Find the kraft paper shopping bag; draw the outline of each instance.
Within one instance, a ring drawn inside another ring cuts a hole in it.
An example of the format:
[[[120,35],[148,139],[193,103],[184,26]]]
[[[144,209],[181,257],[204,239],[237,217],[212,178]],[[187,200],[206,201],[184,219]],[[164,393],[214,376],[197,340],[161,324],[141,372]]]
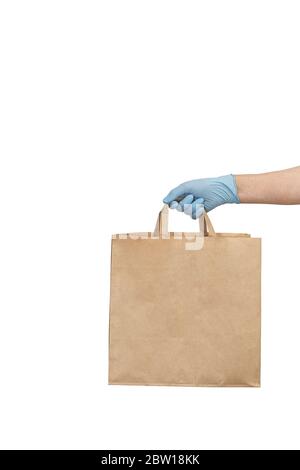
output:
[[[112,240],[109,347],[109,384],[199,386],[249,386],[256,387],[260,385],[260,330],[261,240],[246,234],[235,234],[215,233],[208,217],[205,213],[205,227],[193,234],[168,233],[168,209],[165,205],[159,216],[154,233],[125,234],[114,236]]]

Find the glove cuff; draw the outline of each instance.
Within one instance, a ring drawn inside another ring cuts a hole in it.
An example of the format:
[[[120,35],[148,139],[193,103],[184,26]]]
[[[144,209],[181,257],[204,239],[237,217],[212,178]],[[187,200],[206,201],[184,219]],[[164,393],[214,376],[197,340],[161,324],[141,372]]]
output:
[[[231,174],[221,177],[221,180],[223,184],[225,184],[228,189],[229,193],[228,194],[229,198],[228,203],[234,203],[239,204],[240,200],[238,196],[238,192],[236,180],[235,176],[232,174]]]
[[[238,203],[239,205],[240,201],[238,194],[238,189],[235,175],[232,174],[230,175],[232,178],[234,189],[234,193],[235,199],[234,203]]]

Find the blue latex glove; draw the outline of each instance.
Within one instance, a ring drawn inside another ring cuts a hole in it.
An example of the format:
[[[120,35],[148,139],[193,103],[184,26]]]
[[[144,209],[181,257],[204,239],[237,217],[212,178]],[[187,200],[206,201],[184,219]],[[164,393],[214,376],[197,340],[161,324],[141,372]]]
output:
[[[234,175],[228,175],[215,178],[209,178],[197,179],[185,182],[170,191],[168,195],[164,198],[163,203],[168,204],[171,209],[176,209],[189,215],[194,219],[200,218],[204,211],[208,212],[216,207],[226,203],[239,203],[236,183]]]

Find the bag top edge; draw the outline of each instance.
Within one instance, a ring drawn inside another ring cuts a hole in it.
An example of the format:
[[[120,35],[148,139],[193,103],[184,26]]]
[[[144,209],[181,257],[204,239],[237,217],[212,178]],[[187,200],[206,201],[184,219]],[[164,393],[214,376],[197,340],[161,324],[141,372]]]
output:
[[[135,238],[140,239],[141,237],[145,237],[144,239],[150,238],[154,240],[160,239],[161,237],[153,235],[153,232],[130,232],[126,233],[112,234],[112,239],[127,239],[128,237],[133,239]],[[259,237],[252,237],[251,234],[245,233],[216,232],[216,238],[241,238],[262,239]],[[197,236],[199,235],[199,232],[169,232],[172,239],[177,235],[177,236],[182,234],[184,237]],[[204,238],[215,238],[211,235],[209,235]]]

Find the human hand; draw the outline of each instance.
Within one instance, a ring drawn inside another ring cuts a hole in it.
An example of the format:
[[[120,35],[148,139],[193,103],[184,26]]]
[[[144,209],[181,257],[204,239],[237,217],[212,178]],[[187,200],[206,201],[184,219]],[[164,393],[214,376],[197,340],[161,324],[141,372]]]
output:
[[[169,205],[170,209],[176,209],[179,211],[191,216],[193,219],[197,219],[203,214],[204,210],[208,212],[216,207],[226,203],[240,203],[237,192],[237,188],[234,175],[228,175],[215,178],[207,178],[191,180],[183,183],[171,190],[163,200],[164,203]]]

